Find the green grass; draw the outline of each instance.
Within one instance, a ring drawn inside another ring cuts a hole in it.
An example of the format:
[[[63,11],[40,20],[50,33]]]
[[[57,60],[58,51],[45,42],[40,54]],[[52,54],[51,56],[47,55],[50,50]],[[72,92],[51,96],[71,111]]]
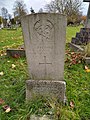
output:
[[[25,96],[25,81],[30,78],[29,77],[27,69],[26,58],[18,58],[18,59],[5,56],[1,56],[0,59],[0,72],[1,72],[5,73],[1,76],[0,77],[0,98],[1,98],[5,101],[4,106],[6,104],[10,106],[12,110],[10,112],[6,113],[3,109],[2,107],[3,105],[0,105],[0,120],[29,120],[29,116],[32,114],[40,115],[40,116],[44,115],[44,114],[53,116],[55,120],[90,120],[90,73],[87,73],[84,69],[85,63],[83,62],[79,64],[71,65],[71,67],[69,62],[65,63],[65,67],[64,76],[66,83],[66,91],[67,101],[65,105],[54,99],[45,98],[39,97],[38,99],[36,98],[28,103],[26,103]],[[7,48],[7,46],[11,48],[12,47],[16,47],[22,44],[23,42],[22,38],[22,34],[21,29],[16,30],[18,31],[6,30],[0,30],[0,49],[1,53],[0,54]],[[67,42],[70,41],[71,37],[81,28],[79,27],[68,27],[67,30]],[[73,101],[74,105],[74,106],[72,109],[70,106],[70,102]],[[12,64],[16,65],[15,66],[15,68],[12,68]]]
[[[16,29],[18,30],[9,30],[3,29],[5,30],[0,30],[0,50],[5,50],[9,48],[14,48],[22,44],[23,42],[22,36],[22,32],[20,28]]]
[[[67,26],[66,37],[66,42],[70,42],[73,36],[74,38],[76,36],[76,32],[80,32],[80,28],[83,26],[79,26],[73,27],[69,26],[68,28]]]

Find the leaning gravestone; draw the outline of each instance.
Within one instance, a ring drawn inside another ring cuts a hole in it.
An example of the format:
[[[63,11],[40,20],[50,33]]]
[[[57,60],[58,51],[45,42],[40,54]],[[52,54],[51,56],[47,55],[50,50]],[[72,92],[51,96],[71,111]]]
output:
[[[66,37],[65,39],[66,33],[66,16],[56,13],[38,13],[34,14],[31,14],[23,17],[22,19],[22,23],[23,33],[26,51],[26,55],[28,66],[29,72],[31,79],[26,81],[26,99],[29,100],[35,96],[41,95],[46,96],[55,97],[61,100],[62,101],[64,101],[65,97],[65,91],[64,72],[64,63],[65,47],[65,43]]]

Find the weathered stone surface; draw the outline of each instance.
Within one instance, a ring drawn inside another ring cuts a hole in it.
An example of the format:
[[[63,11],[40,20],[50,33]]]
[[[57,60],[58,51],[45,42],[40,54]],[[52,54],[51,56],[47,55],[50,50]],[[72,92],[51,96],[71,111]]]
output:
[[[42,96],[55,97],[63,102],[65,99],[65,91],[64,72],[64,61],[65,49],[66,31],[66,16],[60,14],[50,13],[41,13],[37,14],[33,14],[26,16],[25,15],[22,19],[23,36],[24,36],[25,48],[28,66],[29,70],[29,72],[31,79],[32,80],[26,81],[26,99],[29,100],[35,96],[44,95]]]
[[[52,118],[50,118],[46,115],[45,115],[41,117],[35,115],[31,115],[30,120],[55,120]]]
[[[54,97],[60,100],[61,101],[65,101],[65,86],[66,86],[64,81],[57,81],[43,80],[30,80],[26,81],[26,96],[27,100],[33,99],[32,98],[41,95],[39,96],[44,96],[42,95],[49,97],[54,98]]]
[[[51,14],[47,13],[42,13],[38,14],[33,14],[23,17],[22,20],[23,33],[25,43],[25,47],[27,59],[29,71],[30,77],[33,79],[46,80],[63,80],[64,66],[64,57],[65,49],[66,31],[66,16],[58,14],[52,13]]]
[[[26,57],[25,50],[21,49],[23,50],[17,49],[9,49],[5,52],[7,52],[7,56],[16,57]]]
[[[90,28],[90,0],[84,0],[84,2],[89,2],[89,5],[87,14],[87,18],[85,24],[85,28]]]

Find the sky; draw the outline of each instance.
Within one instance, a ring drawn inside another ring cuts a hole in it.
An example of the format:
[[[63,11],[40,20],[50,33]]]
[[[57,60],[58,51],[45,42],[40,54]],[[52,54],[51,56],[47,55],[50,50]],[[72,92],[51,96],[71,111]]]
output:
[[[45,5],[51,1],[52,0],[23,0],[26,5],[27,8],[30,13],[30,8],[32,7],[36,13],[37,12],[38,12],[40,8],[44,8]],[[12,8],[13,10],[13,7],[15,0],[0,0],[0,11],[2,7],[8,8],[7,9],[9,13],[10,14],[14,13],[13,12]],[[84,15],[86,15],[87,14],[88,6],[89,3],[87,3],[83,2],[83,9],[82,10]],[[82,1],[83,1],[84,0],[82,0]]]

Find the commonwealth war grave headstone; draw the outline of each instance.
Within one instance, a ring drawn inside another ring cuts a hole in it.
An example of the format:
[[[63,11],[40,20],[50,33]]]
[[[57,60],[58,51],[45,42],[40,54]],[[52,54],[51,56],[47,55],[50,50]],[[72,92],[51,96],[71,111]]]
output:
[[[66,16],[56,13],[38,13],[34,14],[31,14],[23,17],[22,19],[22,23],[23,33],[26,51],[26,55],[28,66],[28,68],[31,79],[26,81],[26,96],[27,100],[28,100],[35,96],[40,95],[46,96],[55,97],[61,100],[62,101],[64,101],[65,97],[65,91],[64,72],[64,61],[65,49],[66,31]]]

